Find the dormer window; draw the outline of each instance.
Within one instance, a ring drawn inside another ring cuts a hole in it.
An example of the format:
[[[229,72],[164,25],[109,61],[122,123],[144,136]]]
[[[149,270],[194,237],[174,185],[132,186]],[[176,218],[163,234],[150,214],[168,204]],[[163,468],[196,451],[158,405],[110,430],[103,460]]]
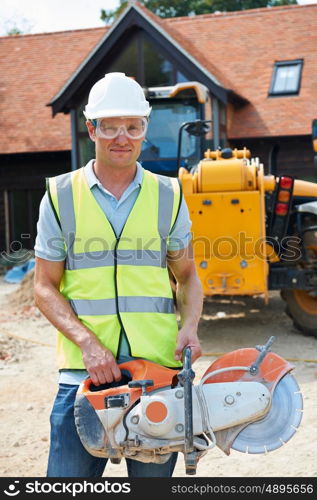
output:
[[[269,95],[272,96],[295,95],[299,94],[300,86],[303,60],[293,60],[291,61],[286,61],[276,62],[274,66],[271,85]]]

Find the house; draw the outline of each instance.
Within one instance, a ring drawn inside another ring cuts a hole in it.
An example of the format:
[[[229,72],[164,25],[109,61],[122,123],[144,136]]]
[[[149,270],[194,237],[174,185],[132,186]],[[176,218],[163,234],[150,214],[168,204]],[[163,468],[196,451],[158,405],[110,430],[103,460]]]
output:
[[[212,111],[215,145],[226,144],[232,147],[246,147],[264,163],[266,171],[282,172],[308,180],[316,180],[311,134],[312,120],[317,117],[317,5],[297,5],[166,19],[160,19],[139,3],[131,4],[113,25],[102,28],[30,35],[2,37],[0,45],[1,59],[0,108],[0,250],[13,251],[15,245],[33,249],[40,200],[45,190],[45,178],[77,168],[93,155],[93,145],[88,138],[82,113],[91,85],[109,71],[122,71],[135,78],[145,88],[195,80],[205,84],[212,97]]]

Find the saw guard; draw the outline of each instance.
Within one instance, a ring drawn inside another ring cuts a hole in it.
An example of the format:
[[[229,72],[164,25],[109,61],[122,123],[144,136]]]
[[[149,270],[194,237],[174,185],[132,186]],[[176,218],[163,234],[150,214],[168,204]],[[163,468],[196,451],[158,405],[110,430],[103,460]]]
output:
[[[268,352],[262,362],[260,363],[258,373],[252,376],[249,371],[237,370],[227,371],[210,377],[203,383],[215,383],[239,381],[254,381],[263,383],[271,393],[272,395],[276,386],[281,379],[295,367],[288,362],[273,352]],[[252,365],[256,360],[259,354],[258,350],[254,348],[243,348],[227,353],[213,362],[203,375],[203,379],[208,374],[224,368],[243,366],[247,367]],[[215,433],[218,447],[225,453],[229,455],[234,441],[238,435],[246,426],[251,424],[246,423],[220,431]]]
[[[273,352],[268,352],[259,366],[259,371],[257,375],[251,375],[250,373],[240,370],[230,371],[213,376],[206,380],[205,383],[214,383],[240,381],[244,380],[247,381],[264,381],[274,388],[276,384],[283,376],[295,367]],[[206,371],[203,376],[220,369],[225,368],[239,366],[251,366],[255,361],[259,354],[258,350],[254,348],[243,348],[228,353],[214,361]]]

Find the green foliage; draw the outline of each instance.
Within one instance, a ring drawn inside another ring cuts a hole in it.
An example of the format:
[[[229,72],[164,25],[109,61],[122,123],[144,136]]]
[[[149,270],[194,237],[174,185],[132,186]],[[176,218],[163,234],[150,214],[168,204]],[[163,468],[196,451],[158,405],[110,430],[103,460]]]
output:
[[[284,5],[297,4],[297,0],[207,0],[200,2],[194,2],[200,4],[200,10],[203,6],[205,12],[195,12],[196,14],[207,13],[212,13],[218,11],[224,12],[244,10],[265,7],[272,7]]]
[[[126,0],[120,0],[120,5],[115,9],[111,11],[106,11],[105,9],[101,9],[101,12],[100,19],[106,22],[106,23],[110,23],[118,17],[128,5],[128,1]]]
[[[28,20],[24,18],[20,17],[11,17],[13,18],[3,19],[2,22],[3,26],[3,30],[5,31],[6,36],[16,35],[20,35],[25,34],[30,32],[33,26],[33,24]]]
[[[9,29],[6,34],[8,36],[16,35],[20,35],[23,34],[22,29],[21,31],[18,27],[14,27],[10,29]]]
[[[218,11],[234,11],[265,7],[272,7],[284,5],[297,4],[297,0],[181,0],[138,0],[143,4],[151,11],[157,15],[163,18],[177,17],[184,16],[211,13]],[[128,0],[120,0],[120,4],[116,9],[107,11],[102,8],[100,18],[107,23],[113,22],[124,10],[128,4]]]

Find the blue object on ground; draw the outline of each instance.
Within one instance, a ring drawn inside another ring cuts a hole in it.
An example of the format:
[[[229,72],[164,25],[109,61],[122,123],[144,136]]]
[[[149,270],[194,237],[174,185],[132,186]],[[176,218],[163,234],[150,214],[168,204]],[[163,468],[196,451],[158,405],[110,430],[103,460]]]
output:
[[[4,276],[4,281],[8,282],[9,283],[20,283],[26,274],[32,270],[34,268],[35,264],[35,259],[30,259],[25,263],[19,266],[15,266],[7,272]]]

